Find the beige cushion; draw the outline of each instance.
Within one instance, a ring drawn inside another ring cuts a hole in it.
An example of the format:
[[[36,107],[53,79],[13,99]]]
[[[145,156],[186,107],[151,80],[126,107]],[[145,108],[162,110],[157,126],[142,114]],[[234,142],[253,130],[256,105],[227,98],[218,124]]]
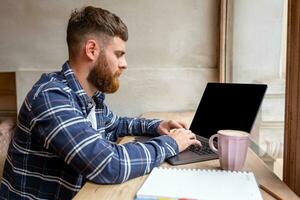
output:
[[[12,119],[7,119],[1,122],[0,123],[0,178],[2,177],[3,169],[5,161],[7,154],[8,147],[12,136],[15,123],[14,122]]]

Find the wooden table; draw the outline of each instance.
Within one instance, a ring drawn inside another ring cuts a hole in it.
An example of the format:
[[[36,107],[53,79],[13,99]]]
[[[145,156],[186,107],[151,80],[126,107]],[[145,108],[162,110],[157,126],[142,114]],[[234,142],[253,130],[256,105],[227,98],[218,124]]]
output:
[[[146,175],[128,181],[124,183],[115,185],[99,185],[89,182],[88,181],[74,198],[76,200],[111,200],[133,200],[136,193],[146,179],[148,175]],[[252,171],[255,175],[256,179],[258,183],[263,185],[285,200],[294,200],[299,199],[297,195],[269,169],[259,157],[251,150],[249,150],[247,156],[246,162],[243,170],[248,171]],[[147,113],[141,116],[147,118],[171,119],[180,120],[185,122],[189,124],[191,122],[194,112],[180,112],[176,113]],[[208,161],[195,163],[184,165],[176,166],[172,166],[166,163],[163,163],[162,166],[173,167],[188,168],[205,169],[219,169],[219,161],[217,160]],[[263,190],[261,190],[262,195],[264,200],[271,200],[275,199]],[[124,137],[120,143],[125,143],[131,141],[134,137]]]

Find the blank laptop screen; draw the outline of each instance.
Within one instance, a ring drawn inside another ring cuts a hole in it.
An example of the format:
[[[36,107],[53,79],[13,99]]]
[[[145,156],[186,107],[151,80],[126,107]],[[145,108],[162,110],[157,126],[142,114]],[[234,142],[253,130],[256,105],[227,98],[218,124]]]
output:
[[[190,128],[193,132],[204,137],[208,138],[219,130],[224,129],[242,130],[250,133],[258,111],[265,93],[267,85],[259,84],[242,84],[220,83],[208,83],[204,92]]]

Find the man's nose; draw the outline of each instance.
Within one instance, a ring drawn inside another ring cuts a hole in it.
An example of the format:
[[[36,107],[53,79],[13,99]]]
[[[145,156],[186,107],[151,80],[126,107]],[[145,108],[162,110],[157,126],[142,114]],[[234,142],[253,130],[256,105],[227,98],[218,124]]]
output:
[[[121,59],[119,65],[120,68],[123,69],[127,69],[127,62],[125,58],[123,59]]]

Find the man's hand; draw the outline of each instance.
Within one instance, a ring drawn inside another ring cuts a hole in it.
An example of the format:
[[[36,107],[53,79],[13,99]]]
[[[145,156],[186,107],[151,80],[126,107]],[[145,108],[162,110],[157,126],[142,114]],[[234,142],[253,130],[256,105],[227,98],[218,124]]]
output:
[[[160,124],[158,128],[158,133],[161,135],[168,135],[170,134],[170,130],[174,129],[178,129],[182,128],[183,129],[187,129],[187,125],[183,122],[172,120],[163,120]]]
[[[168,135],[174,139],[177,143],[179,151],[180,152],[184,151],[185,149],[191,145],[197,145],[202,146],[200,140],[199,142],[196,138],[196,135],[189,130],[188,130],[181,128],[179,129],[175,129],[171,130],[169,134]]]

